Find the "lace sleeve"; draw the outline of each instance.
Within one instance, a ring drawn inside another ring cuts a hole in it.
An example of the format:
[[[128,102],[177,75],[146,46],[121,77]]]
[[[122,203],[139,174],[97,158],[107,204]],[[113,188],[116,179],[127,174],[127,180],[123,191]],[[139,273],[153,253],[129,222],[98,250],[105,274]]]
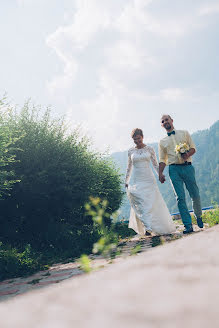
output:
[[[156,155],[154,149],[151,147],[150,146],[151,160],[152,164],[157,174],[159,174],[159,167]]]
[[[128,153],[128,163],[127,170],[126,174],[125,183],[128,184],[130,180],[132,169],[132,165],[131,154],[131,150],[129,150]]]

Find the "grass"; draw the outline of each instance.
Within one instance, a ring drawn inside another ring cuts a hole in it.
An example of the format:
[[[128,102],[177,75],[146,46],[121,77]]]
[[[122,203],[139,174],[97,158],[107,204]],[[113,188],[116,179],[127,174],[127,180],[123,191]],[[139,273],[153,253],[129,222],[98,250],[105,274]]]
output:
[[[131,250],[131,254],[129,255],[135,255],[141,252],[142,245],[141,247],[141,245],[137,245]]]
[[[217,207],[219,206],[215,207],[215,209],[204,212],[204,213],[202,217],[203,217],[203,222],[208,224],[210,228],[211,227],[215,225],[219,224],[219,207]]]
[[[214,209],[203,212],[202,219],[204,224],[208,224],[209,227],[211,227],[215,225],[219,224],[219,206],[216,206]],[[182,220],[178,219],[173,221],[176,223],[174,224],[178,225],[182,225]],[[197,224],[196,220],[194,215],[192,213],[192,222],[193,224]]]

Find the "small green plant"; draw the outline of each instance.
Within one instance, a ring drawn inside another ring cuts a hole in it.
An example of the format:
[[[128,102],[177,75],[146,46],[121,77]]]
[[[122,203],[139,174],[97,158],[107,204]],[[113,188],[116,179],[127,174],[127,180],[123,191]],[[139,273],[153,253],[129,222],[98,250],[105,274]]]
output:
[[[129,254],[134,255],[135,255],[141,252],[142,245],[141,247],[141,245],[136,245],[132,250],[131,248],[131,253]]]
[[[117,233],[116,233],[114,229],[116,224],[112,222],[110,226],[105,223],[112,217],[115,221],[117,214],[116,212],[111,214],[107,209],[108,207],[108,200],[102,200],[98,197],[90,197],[90,202],[85,204],[86,214],[92,218],[95,226],[99,229],[101,237],[96,243],[94,243],[92,252],[95,254],[100,254],[107,258],[114,258],[118,250],[119,237]]]
[[[92,271],[91,262],[91,261],[87,255],[83,254],[80,258],[80,267],[84,272],[88,273]]]

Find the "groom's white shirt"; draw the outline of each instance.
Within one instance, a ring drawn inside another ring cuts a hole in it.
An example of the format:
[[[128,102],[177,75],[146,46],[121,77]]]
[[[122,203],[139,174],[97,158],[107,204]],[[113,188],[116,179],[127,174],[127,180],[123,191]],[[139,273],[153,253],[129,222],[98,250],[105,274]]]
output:
[[[184,161],[181,156],[178,155],[175,151],[175,146],[180,143],[186,143],[189,145],[190,149],[192,148],[196,149],[195,145],[188,131],[184,130],[174,130],[176,134],[171,134],[169,137],[168,135],[159,141],[159,162],[163,162],[167,165],[174,164],[180,164],[184,163]],[[192,162],[192,156],[187,159],[188,162]]]

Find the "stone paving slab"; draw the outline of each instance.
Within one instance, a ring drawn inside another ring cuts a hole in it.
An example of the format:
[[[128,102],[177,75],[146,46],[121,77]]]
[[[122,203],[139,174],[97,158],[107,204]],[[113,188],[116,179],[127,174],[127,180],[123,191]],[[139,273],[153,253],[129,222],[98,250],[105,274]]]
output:
[[[135,256],[120,260],[119,262],[93,273],[74,277],[47,288],[30,292],[0,304],[1,328],[56,328],[61,327],[66,328],[81,327],[97,328],[101,327],[108,328],[150,327],[175,328],[187,327],[210,328],[219,327],[219,316],[218,312],[219,296],[219,225],[202,232],[198,232],[186,237],[153,249]]]

